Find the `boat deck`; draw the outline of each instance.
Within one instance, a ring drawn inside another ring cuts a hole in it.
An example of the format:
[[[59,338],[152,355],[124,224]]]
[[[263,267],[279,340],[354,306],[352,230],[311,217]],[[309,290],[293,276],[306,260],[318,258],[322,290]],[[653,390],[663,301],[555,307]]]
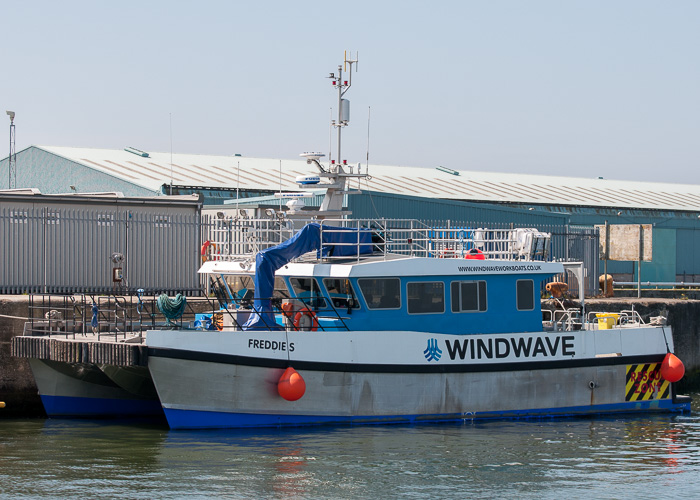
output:
[[[39,359],[70,363],[97,364],[106,364],[120,366],[147,366],[147,349],[144,338],[139,337],[138,335],[124,339],[109,339],[103,334],[99,337],[95,335],[87,335],[74,338],[69,338],[55,335],[50,337],[22,336],[17,336],[12,339],[11,352],[14,357]]]

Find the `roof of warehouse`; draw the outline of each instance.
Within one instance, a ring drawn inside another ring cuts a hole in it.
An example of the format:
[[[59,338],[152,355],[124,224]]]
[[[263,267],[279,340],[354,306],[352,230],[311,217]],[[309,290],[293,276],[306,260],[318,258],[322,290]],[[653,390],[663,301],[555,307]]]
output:
[[[361,189],[396,194],[469,201],[503,202],[527,204],[608,207],[695,211],[700,210],[700,185],[675,184],[523,174],[462,171],[455,175],[437,169],[397,166],[369,165],[371,179],[362,181]],[[315,167],[307,164],[305,159],[285,160],[228,156],[172,154],[172,184],[196,187],[217,187],[281,191],[299,190],[294,178],[300,175],[317,174]],[[171,182],[171,153],[150,153],[148,158],[122,150],[34,146],[94,169],[155,191],[163,185]],[[357,187],[357,181],[353,180],[350,187]]]

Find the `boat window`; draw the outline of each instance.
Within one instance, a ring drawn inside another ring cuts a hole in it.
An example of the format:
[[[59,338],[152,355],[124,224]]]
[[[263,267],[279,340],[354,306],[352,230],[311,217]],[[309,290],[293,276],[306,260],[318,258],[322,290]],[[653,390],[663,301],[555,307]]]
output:
[[[517,280],[516,285],[516,290],[517,310],[534,310],[534,280]]]
[[[307,305],[315,309],[326,307],[326,302],[321,293],[319,285],[315,278],[301,278],[294,277],[289,280],[296,297]]]
[[[451,283],[451,308],[452,312],[482,312],[487,310],[487,304],[486,281],[455,281]]]
[[[407,284],[407,291],[408,313],[413,314],[445,313],[444,292],[444,283],[440,281],[438,282],[415,282]]]
[[[359,303],[349,279],[324,278],[323,283],[328,293],[328,297],[335,308],[359,308]]]
[[[213,274],[208,276],[212,292],[223,307],[232,305],[248,307],[252,304],[255,288],[253,275],[217,275]],[[284,300],[290,297],[289,291],[283,278],[276,276],[274,280],[273,294],[272,299]]]
[[[358,284],[369,309],[397,309],[401,307],[400,286],[400,280],[397,278],[381,278],[377,279],[365,278],[359,278]]]

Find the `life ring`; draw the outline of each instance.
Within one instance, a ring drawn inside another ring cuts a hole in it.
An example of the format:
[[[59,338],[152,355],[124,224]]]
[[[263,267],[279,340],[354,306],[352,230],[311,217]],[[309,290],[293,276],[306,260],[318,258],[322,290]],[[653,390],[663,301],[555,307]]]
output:
[[[318,321],[315,312],[311,310],[307,307],[304,307],[296,313],[293,323],[297,331],[300,327],[301,322],[301,318],[305,315],[309,316],[312,322],[311,331],[317,331],[318,327]]]
[[[482,251],[476,248],[471,248],[464,256],[465,259],[484,260],[485,260],[485,256]]]
[[[217,245],[208,240],[204,242],[201,248],[201,254],[203,263],[210,259],[217,249]],[[217,260],[217,258],[214,258],[210,260]]]

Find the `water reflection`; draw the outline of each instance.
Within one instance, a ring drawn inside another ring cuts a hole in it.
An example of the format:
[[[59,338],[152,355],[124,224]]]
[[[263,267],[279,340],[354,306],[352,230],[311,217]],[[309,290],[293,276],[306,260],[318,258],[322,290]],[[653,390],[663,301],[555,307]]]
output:
[[[700,486],[694,480],[700,473],[700,417],[659,415],[636,418],[616,418],[502,421],[412,426],[373,426],[243,431],[170,431],[162,425],[58,420],[0,421],[0,494],[10,496],[41,497],[95,496],[139,498],[170,498],[176,496],[243,498],[363,498],[396,497],[489,498],[499,496],[550,498],[584,494],[601,498],[646,497],[663,487],[664,494],[700,495]],[[700,395],[695,395],[695,415],[700,414]]]

